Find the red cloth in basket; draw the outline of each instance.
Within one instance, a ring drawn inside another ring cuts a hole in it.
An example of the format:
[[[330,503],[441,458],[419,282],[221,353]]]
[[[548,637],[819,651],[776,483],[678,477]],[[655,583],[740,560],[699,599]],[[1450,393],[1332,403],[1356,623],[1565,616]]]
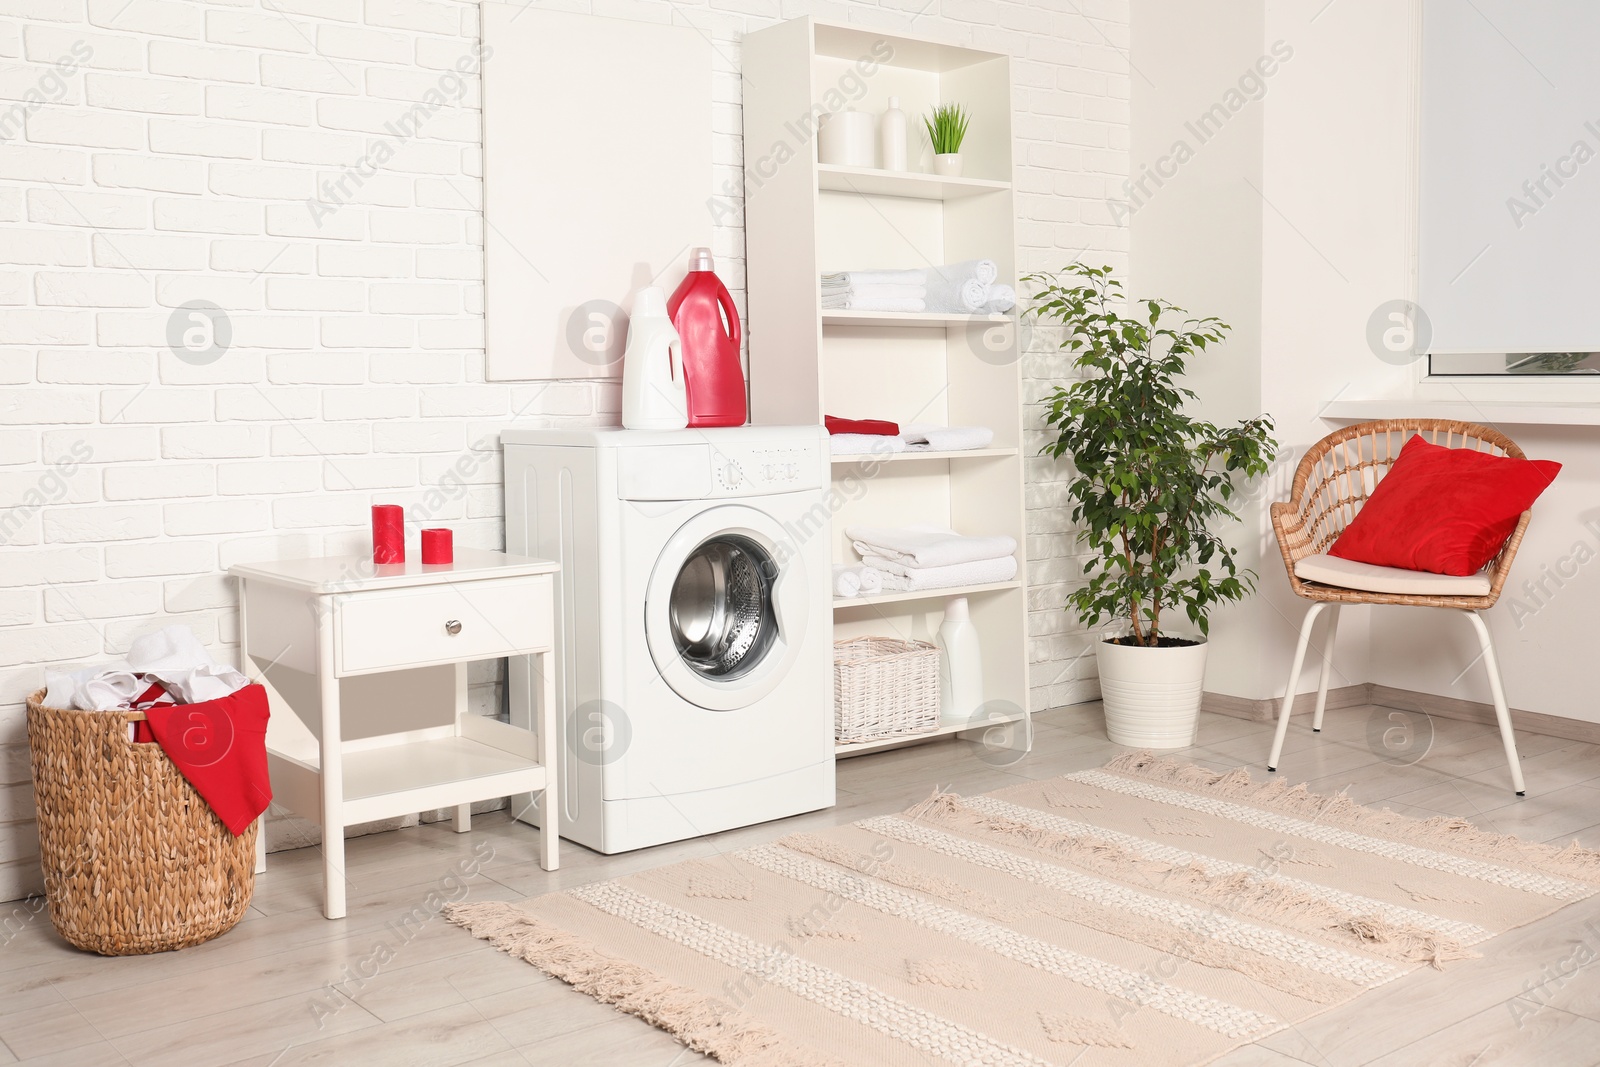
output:
[[[183,775],[235,836],[243,834],[272,800],[265,745],[266,728],[269,715],[267,695],[262,685],[253,683],[224,698],[192,704],[157,704],[144,709],[154,738]]]

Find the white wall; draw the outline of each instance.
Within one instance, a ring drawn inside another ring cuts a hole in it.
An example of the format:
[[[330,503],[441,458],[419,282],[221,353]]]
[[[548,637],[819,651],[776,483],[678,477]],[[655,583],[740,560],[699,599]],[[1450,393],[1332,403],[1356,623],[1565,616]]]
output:
[[[1122,191],[1128,196],[1132,294],[1172,301],[1196,316],[1217,316],[1232,327],[1225,342],[1190,360],[1187,384],[1201,396],[1195,412],[1218,422],[1249,418],[1261,413],[1262,217],[1259,194],[1262,169],[1264,100],[1276,77],[1247,80],[1267,48],[1261,4],[1198,5],[1180,0],[1135,0],[1132,6],[1133,61],[1130,178]],[[1259,661],[1250,653],[1262,641],[1263,619],[1249,604],[1216,612],[1212,619],[1207,685],[1211,691],[1234,692],[1258,685]],[[1228,534],[1243,566],[1262,570],[1259,536],[1265,501],[1253,496],[1235,506],[1242,522]],[[1202,127],[1197,120],[1210,113],[1215,118]],[[1241,77],[1252,92],[1240,91]]]
[[[22,700],[40,684],[43,665],[91,661],[124,651],[133,635],[169,622],[186,624],[223,660],[236,656],[237,610],[222,569],[242,560],[364,550],[368,505],[395,501],[453,528],[464,545],[502,545],[497,429],[510,420],[616,422],[616,389],[586,380],[524,386],[483,383],[479,111],[473,63],[477,6],[450,0],[0,0],[0,528],[0,899],[38,888]],[[1127,169],[1127,0],[947,0],[933,7],[845,2],[581,0],[559,7],[632,19],[692,22],[716,40],[716,173],[708,193],[740,180],[739,39],[744,31],[805,13],[1007,52],[1015,57],[1020,260],[1024,270],[1056,266],[1076,256],[1126,266],[1126,237],[1105,206]],[[1042,460],[1029,469],[1035,707],[1092,697],[1092,658],[1075,659],[1086,643],[1059,606],[1076,569],[1055,468]],[[166,347],[171,310],[194,298],[225,308],[233,330],[233,348],[209,367],[188,365]],[[742,290],[743,232],[732,224],[717,231],[718,265],[734,290]],[[395,154],[343,194],[328,191],[382,140]],[[434,91],[447,99],[416,131],[389,129]],[[474,673],[474,703],[483,711],[497,706],[493,671]],[[1028,371],[1039,378],[1059,373],[1060,360],[1033,356]]]
[[[1214,302],[1196,310],[1238,307],[1248,315],[1249,266],[1238,292],[1226,290],[1216,277],[1251,257],[1252,227],[1241,221],[1238,238],[1205,245],[1190,235],[1202,224],[1164,211],[1251,213],[1226,194],[1226,181],[1255,182],[1259,232],[1259,363],[1254,367],[1237,331],[1227,350],[1242,378],[1230,384],[1205,381],[1209,413],[1222,417],[1250,395],[1278,420],[1278,437],[1292,459],[1339,424],[1318,417],[1324,403],[1333,399],[1406,394],[1412,371],[1377,359],[1366,340],[1367,321],[1379,304],[1410,296],[1413,221],[1412,6],[1390,0],[1259,0],[1231,7],[1231,20],[1183,18],[1183,5],[1161,0],[1133,0],[1134,67],[1161,72],[1163,64],[1194,77],[1195,85],[1134,82],[1133,172],[1163,145],[1144,128],[1144,115],[1182,114],[1205,105],[1187,94],[1206,92],[1198,63],[1214,78],[1224,77],[1230,59],[1281,40],[1293,48],[1262,95],[1259,180],[1252,176],[1250,160],[1204,151],[1132,219],[1134,264],[1140,291],[1204,295]],[[1573,668],[1587,660],[1600,572],[1600,511],[1594,503],[1600,474],[1600,440],[1592,429],[1505,426],[1529,455],[1561,461],[1566,469],[1540,501],[1502,602],[1488,614],[1512,706],[1591,721],[1600,715]],[[1480,702],[1490,699],[1475,640],[1464,621],[1419,609],[1345,610],[1334,685],[1367,682]],[[1280,696],[1305,603],[1292,596],[1264,514],[1250,520],[1260,554],[1261,593],[1238,609],[1218,614],[1208,690],[1254,699]],[[1266,499],[1287,499],[1292,463],[1275,469]],[[1190,41],[1211,32],[1210,55],[1181,63]],[[1315,673],[1307,674],[1300,689],[1315,689]]]
[[[1294,59],[1284,64],[1266,98],[1261,208],[1263,221],[1262,405],[1276,417],[1286,460],[1277,473],[1269,499],[1287,499],[1294,466],[1307,448],[1338,425],[1318,418],[1324,404],[1348,389],[1361,389],[1405,372],[1376,358],[1364,339],[1368,317],[1379,304],[1407,295],[1410,263],[1407,210],[1413,128],[1409,119],[1408,5],[1387,0],[1357,0],[1328,7],[1306,0],[1266,0],[1266,37],[1293,46]],[[1261,523],[1263,592],[1255,608],[1265,630],[1253,653],[1260,667],[1253,687],[1237,696],[1280,697],[1306,604],[1292,595],[1268,520]],[[1370,681],[1368,611],[1345,611],[1341,620],[1334,686]],[[1301,692],[1316,688],[1315,670],[1301,679]]]

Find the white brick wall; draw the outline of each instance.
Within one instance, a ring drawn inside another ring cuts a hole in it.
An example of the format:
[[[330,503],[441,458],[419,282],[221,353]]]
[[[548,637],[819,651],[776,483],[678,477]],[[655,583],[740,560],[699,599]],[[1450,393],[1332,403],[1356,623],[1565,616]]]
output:
[[[22,702],[50,665],[120,654],[140,631],[185,622],[224,659],[236,656],[237,613],[219,570],[238,561],[353,549],[372,501],[415,503],[466,453],[510,418],[615,422],[618,391],[603,383],[483,385],[478,85],[470,78],[459,106],[445,107],[318,227],[304,201],[336,183],[385,123],[398,120],[476,42],[477,6],[446,0],[0,0],[0,771],[0,812],[29,812]],[[738,160],[738,40],[743,31],[806,12],[1014,55],[1021,265],[1053,268],[1078,256],[1125,267],[1126,233],[1111,224],[1103,201],[1127,173],[1127,0],[938,0],[927,7],[846,0],[569,1],[562,8],[698,25],[717,41],[718,159]],[[1092,658],[1077,659],[1087,643],[1059,604],[1077,573],[1056,469],[1039,459],[1029,464],[1035,707],[1093,696]],[[172,308],[202,297],[230,313],[233,348],[202,368],[177,360],[164,341]],[[502,545],[498,457],[437,509],[464,545]],[[0,824],[0,900],[38,887],[27,819]],[[742,278],[742,233],[726,228],[716,238],[726,277]],[[1030,399],[1039,396],[1061,361],[1029,356]],[[474,700],[485,709],[498,701],[492,672],[474,671]],[[737,163],[726,164],[713,186],[738,180]]]

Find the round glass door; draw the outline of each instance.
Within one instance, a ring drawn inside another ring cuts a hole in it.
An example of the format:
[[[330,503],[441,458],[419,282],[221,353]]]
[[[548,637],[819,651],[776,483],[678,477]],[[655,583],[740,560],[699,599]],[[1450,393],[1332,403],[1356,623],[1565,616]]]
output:
[[[772,606],[770,577],[776,570],[770,555],[748,537],[724,535],[706,541],[696,547],[679,570],[670,595],[669,618],[673,642],[683,662],[700,676],[710,679],[730,680],[740,677],[761,661],[772,646],[777,628]]]
[[[663,545],[645,591],[644,630],[651,657],[662,679],[683,698],[708,710],[729,711],[747,707],[779,688],[800,650],[810,624],[812,584],[802,557],[779,547],[787,543],[784,528],[767,514],[739,505],[725,505],[691,516]]]

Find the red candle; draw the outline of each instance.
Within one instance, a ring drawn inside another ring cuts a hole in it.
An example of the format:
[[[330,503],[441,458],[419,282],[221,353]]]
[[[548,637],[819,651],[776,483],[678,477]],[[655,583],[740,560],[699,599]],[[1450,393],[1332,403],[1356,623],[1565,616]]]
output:
[[[374,564],[405,563],[405,540],[403,508],[399,505],[372,505],[373,559]]]
[[[432,528],[421,530],[421,559],[423,564],[451,564],[453,560],[452,530],[445,528]]]

